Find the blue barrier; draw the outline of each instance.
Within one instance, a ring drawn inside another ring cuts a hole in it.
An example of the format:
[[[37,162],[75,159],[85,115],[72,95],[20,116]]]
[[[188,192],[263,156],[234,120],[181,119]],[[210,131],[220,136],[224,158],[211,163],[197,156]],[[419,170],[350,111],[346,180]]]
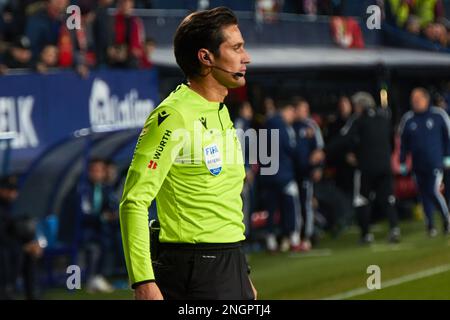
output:
[[[45,75],[35,74],[13,75],[0,77],[0,130],[17,132],[17,137],[10,141],[9,148],[7,141],[0,141],[0,153],[4,154],[10,149],[9,162],[2,165],[11,172],[24,172],[31,163],[35,159],[49,147],[75,131],[84,128],[93,128],[113,130],[121,130],[131,128],[141,128],[152,109],[159,103],[158,74],[155,68],[151,70],[119,71],[115,70],[92,72],[87,79],[83,79],[73,72],[61,72]]]

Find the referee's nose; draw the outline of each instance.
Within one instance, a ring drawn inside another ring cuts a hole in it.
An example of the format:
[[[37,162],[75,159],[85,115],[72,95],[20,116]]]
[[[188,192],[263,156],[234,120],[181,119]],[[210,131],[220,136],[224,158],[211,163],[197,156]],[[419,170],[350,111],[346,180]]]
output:
[[[247,50],[245,48],[243,51],[243,56],[242,63],[245,64],[250,64],[251,62],[251,58]]]

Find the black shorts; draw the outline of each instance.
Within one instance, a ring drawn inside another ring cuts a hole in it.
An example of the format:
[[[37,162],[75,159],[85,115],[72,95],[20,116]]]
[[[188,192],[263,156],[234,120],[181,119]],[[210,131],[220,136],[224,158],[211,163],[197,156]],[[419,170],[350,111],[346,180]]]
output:
[[[247,262],[240,243],[224,244],[174,244],[160,243],[160,251],[157,260],[153,262],[153,266],[156,282],[166,300],[187,300],[191,299],[214,300],[253,300],[254,296],[249,279]]]

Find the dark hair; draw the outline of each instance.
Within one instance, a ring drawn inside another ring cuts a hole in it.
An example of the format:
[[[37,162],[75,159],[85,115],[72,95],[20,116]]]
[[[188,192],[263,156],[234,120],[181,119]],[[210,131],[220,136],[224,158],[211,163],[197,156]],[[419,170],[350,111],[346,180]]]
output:
[[[301,104],[308,103],[308,101],[304,98],[300,96],[296,96],[292,98],[292,102],[291,102],[294,107],[296,107],[300,105]]]
[[[97,157],[92,157],[89,161],[89,165],[97,164],[98,163],[105,164],[105,160],[101,158]]]
[[[276,103],[276,108],[278,111],[282,111],[289,108],[294,108],[294,106],[291,101],[287,100],[278,100]]]
[[[177,63],[184,73],[186,77],[196,76],[200,75],[201,67],[198,58],[198,51],[203,48],[207,49],[215,55],[219,55],[219,48],[224,40],[222,32],[222,28],[231,25],[238,25],[237,18],[231,10],[225,7],[218,7],[213,9],[192,13],[185,18],[177,28],[174,38],[174,52]]]

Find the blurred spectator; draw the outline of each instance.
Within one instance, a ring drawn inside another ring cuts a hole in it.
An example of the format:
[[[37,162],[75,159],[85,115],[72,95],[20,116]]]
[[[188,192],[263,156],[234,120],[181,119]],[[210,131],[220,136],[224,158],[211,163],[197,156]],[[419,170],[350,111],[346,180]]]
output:
[[[111,188],[112,188],[116,185],[118,178],[118,171],[117,166],[114,162],[110,160],[105,160],[107,161],[104,161],[106,173],[105,176],[105,185]]]
[[[341,47],[346,48],[364,48],[365,46],[363,37],[361,29],[358,23],[354,18],[350,17],[345,17],[335,16],[330,19],[330,25],[332,36],[336,44]]]
[[[124,66],[136,68],[144,65],[147,61],[144,48],[145,32],[142,20],[138,17],[132,15],[134,4],[134,0],[118,0],[117,12],[114,18],[114,45],[110,50],[109,55],[113,66],[119,67]]]
[[[3,41],[10,43],[25,33],[25,29],[27,11],[32,12],[38,8],[43,6],[44,2],[41,0],[7,0],[0,14],[0,37],[3,38]]]
[[[275,115],[276,111],[276,108],[275,103],[273,99],[269,97],[266,97],[263,102],[263,109],[266,120],[270,118]]]
[[[406,29],[409,32],[416,35],[421,35],[434,42],[438,43],[444,47],[448,45],[448,34],[446,26],[448,22],[445,17],[445,10],[442,0],[389,0],[389,5],[386,6],[388,20],[394,23],[399,27]]]
[[[342,127],[344,127],[346,123],[352,114],[352,107],[350,99],[346,96],[341,96],[338,101],[337,109],[336,114],[334,114],[328,126],[327,133],[327,141],[334,137],[338,135]]]
[[[88,33],[89,25],[91,24],[94,17],[93,13],[89,11],[89,7],[85,6],[86,9],[81,9],[81,28],[70,30],[64,25],[61,27],[58,42],[58,66],[62,68],[74,68],[81,76],[86,77],[89,71],[88,68],[90,61],[88,61]]]
[[[43,49],[40,55],[38,62],[36,64],[36,70],[41,73],[46,73],[50,71],[51,69],[59,67],[58,66],[58,48],[54,45],[46,45]]]
[[[318,5],[317,0],[303,0],[303,13],[307,15],[309,15],[316,16],[318,13]]]
[[[31,48],[29,39],[25,36],[22,36],[16,39],[7,53],[4,60],[4,64],[10,69],[29,69],[33,67],[31,60],[32,58],[32,54],[30,48]]]
[[[95,11],[95,18],[93,24],[93,29],[94,47],[96,58],[96,67],[102,67],[107,65],[108,59],[108,49],[112,43],[112,25],[110,17],[107,11],[109,7],[113,4],[114,0],[98,0],[98,6]]]
[[[26,26],[26,36],[30,39],[33,55],[33,59],[37,60],[44,47],[48,45],[57,45],[62,26],[65,26],[65,13],[66,9],[69,4],[69,0],[49,0],[45,7],[39,10],[28,18]]]
[[[412,7],[412,14],[418,18],[420,29],[423,33],[425,37],[432,41],[439,43],[443,46],[447,46],[447,32],[445,27],[442,23],[442,19],[444,18],[444,9],[443,5],[442,0],[414,0]]]
[[[105,270],[108,251],[119,252],[118,248],[113,247],[117,244],[115,237],[119,228],[118,221],[118,206],[115,195],[109,187],[105,185],[107,175],[105,163],[102,159],[92,159],[89,164],[87,184],[83,184],[79,189],[79,196],[81,203],[81,210],[83,214],[82,223],[82,246],[86,250],[87,276],[87,290],[91,292],[110,292],[114,290],[105,278],[106,270]]]
[[[156,48],[156,43],[154,39],[152,38],[148,38],[145,42],[144,50],[146,59],[143,62],[143,63],[142,67],[148,69],[152,68],[153,64],[152,62],[153,58],[152,59],[155,50]]]
[[[256,21],[260,23],[273,23],[278,21],[278,16],[281,10],[282,6],[282,0],[256,0],[256,6],[255,11],[256,17]]]
[[[17,280],[21,276],[23,280],[25,293],[25,298],[30,300],[38,298],[37,273],[37,259],[42,256],[43,251],[36,239],[35,221],[25,216],[19,217],[12,216],[12,206],[18,196],[18,190],[16,178],[12,176],[0,178],[0,300],[17,298]]]
[[[410,7],[413,1],[409,0],[385,0],[389,3],[384,6],[386,12],[386,16],[387,20],[393,22],[399,27],[404,28],[409,18],[410,12]]]

